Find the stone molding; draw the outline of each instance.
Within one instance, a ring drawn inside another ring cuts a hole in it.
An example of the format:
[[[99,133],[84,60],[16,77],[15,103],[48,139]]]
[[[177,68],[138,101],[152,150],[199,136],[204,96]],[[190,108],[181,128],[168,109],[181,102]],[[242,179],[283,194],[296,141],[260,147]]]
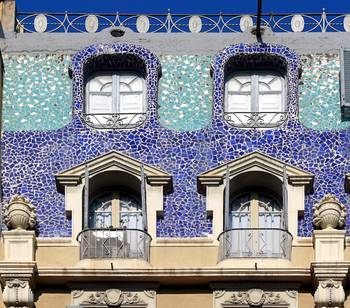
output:
[[[275,306],[279,308],[281,307],[296,308],[297,306],[297,298],[298,292],[295,290],[280,291],[278,290],[264,290],[257,288],[254,288],[246,290],[227,290],[223,289],[219,290],[214,290],[213,294],[214,302],[214,308],[230,307],[234,308],[243,307],[261,307],[267,304],[269,308]]]
[[[3,300],[6,307],[11,308],[32,308],[34,304],[33,288],[34,286],[34,276],[36,273],[36,262],[6,262],[2,261],[4,262],[0,262],[0,268],[1,282],[3,286]]]
[[[72,305],[81,305],[84,307],[89,307],[89,305],[106,305],[109,307],[119,307],[120,305],[124,305],[139,307],[155,308],[156,302],[156,290],[133,291],[125,290],[114,288],[101,291],[96,291],[74,290],[71,292],[72,300]]]
[[[259,152],[252,152],[228,163],[214,168],[201,174],[197,178],[197,180],[200,190],[204,191],[206,185],[213,185],[213,186],[222,184],[226,173],[226,168],[229,167],[230,177],[231,179],[236,176],[251,170],[251,169],[256,168],[260,169],[264,172],[275,175],[282,179],[283,175],[283,168],[286,164],[288,179],[291,185],[300,186],[306,186],[306,192],[312,188],[314,175],[301,169],[294,167],[267,155]]]
[[[140,178],[141,176],[141,166],[143,164],[147,181],[150,185],[154,185],[156,186],[161,185],[166,187],[166,189],[171,189],[171,175],[158,168],[145,164],[138,160],[116,151],[111,151],[111,152],[95,158],[84,163],[63,171],[55,175],[58,190],[62,192],[64,191],[64,186],[75,186],[79,185],[84,177],[85,169],[85,165],[87,164],[89,168],[89,172],[91,177],[97,174],[111,170],[120,170]]]
[[[311,264],[312,273],[314,278],[314,283],[317,287],[314,295],[315,307],[318,308],[340,308],[344,307],[345,295],[343,284],[348,276],[350,262],[315,262]]]

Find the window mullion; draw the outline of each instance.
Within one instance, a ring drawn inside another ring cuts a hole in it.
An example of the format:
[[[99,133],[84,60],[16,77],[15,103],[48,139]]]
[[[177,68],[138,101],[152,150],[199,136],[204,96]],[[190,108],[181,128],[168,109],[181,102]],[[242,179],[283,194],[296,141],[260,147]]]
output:
[[[115,227],[119,228],[120,226],[120,219],[121,221],[120,214],[120,194],[116,192],[114,194],[113,192],[112,205],[112,221],[113,227]]]
[[[120,113],[120,76],[115,74],[113,74],[112,79],[113,81],[112,86],[113,84],[112,91],[112,112],[115,113]]]
[[[259,97],[259,75],[254,74],[254,75],[251,76],[251,112],[259,112],[259,101],[258,103]]]
[[[256,192],[252,192],[254,193],[251,193],[251,227],[254,228],[259,228],[259,206],[258,195]]]

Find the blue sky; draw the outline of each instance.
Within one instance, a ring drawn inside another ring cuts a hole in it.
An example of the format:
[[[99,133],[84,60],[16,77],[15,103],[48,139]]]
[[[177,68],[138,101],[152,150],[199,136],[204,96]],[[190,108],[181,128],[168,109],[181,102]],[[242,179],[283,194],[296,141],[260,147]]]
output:
[[[221,12],[226,13],[256,13],[257,0],[216,0],[212,1],[198,0],[187,1],[183,0],[90,0],[61,0],[57,1],[37,0],[33,1],[25,0],[17,0],[17,12],[70,12],[113,13],[117,12],[126,13],[166,13],[168,8],[174,13],[217,13]],[[272,12],[277,13],[291,13],[295,12],[312,13],[320,13],[324,7],[328,13],[350,13],[350,0],[263,0],[263,12],[268,13]]]

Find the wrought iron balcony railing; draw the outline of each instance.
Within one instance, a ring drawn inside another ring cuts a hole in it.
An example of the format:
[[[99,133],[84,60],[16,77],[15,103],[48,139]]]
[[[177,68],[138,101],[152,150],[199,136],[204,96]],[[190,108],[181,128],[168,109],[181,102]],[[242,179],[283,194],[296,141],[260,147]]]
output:
[[[110,229],[86,229],[80,232],[77,238],[80,243],[80,258],[83,259],[108,258],[118,258],[141,259],[148,261],[149,259],[149,255],[151,236],[143,230],[133,229],[112,228]]]
[[[203,32],[215,32],[220,33],[231,32],[243,32],[256,24],[257,17],[255,15],[225,14],[199,14],[195,15],[179,14],[151,14],[147,15],[135,14],[97,14],[75,13],[45,13],[21,12],[16,14],[17,23],[16,28],[16,32],[88,32],[90,33],[99,32],[108,27],[119,27],[121,26],[129,28],[135,32],[144,33],[167,33],[190,32],[194,33]],[[262,14],[262,26],[271,28],[273,32],[350,32],[350,14],[334,13],[326,13],[324,10],[322,13],[278,14]]]
[[[275,258],[290,259],[291,255],[292,241],[292,236],[288,231],[283,229],[263,228],[243,228],[241,229],[233,229],[222,232],[218,237],[219,243],[219,261],[234,258]]]
[[[234,127],[243,128],[272,128],[277,127],[283,124],[287,120],[288,116],[288,112],[224,112],[224,120],[229,124]]]
[[[95,114],[87,113],[83,113],[82,118],[83,122],[89,126],[98,129],[131,129],[136,128],[142,125],[146,121],[147,117],[146,113],[101,113]]]

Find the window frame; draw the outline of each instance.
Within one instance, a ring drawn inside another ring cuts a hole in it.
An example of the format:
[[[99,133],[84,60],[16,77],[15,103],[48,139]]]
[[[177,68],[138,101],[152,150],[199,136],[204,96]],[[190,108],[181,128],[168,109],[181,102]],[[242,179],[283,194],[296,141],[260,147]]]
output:
[[[94,196],[89,203],[89,209],[88,213],[89,217],[89,228],[98,228],[98,227],[90,225],[90,215],[97,210],[91,211],[92,204],[96,199],[101,198],[107,195],[111,195],[111,219],[112,225],[110,226],[103,227],[100,229],[109,228],[125,228],[122,225],[122,214],[127,212],[122,211],[121,206],[121,199],[122,201],[121,195],[124,195],[137,201],[138,203],[139,210],[134,211],[130,211],[130,213],[139,213],[142,220],[142,207],[140,198],[134,194],[124,190],[120,189],[116,189],[114,190],[107,190],[99,193]],[[96,223],[95,218],[91,221]],[[142,226],[142,230],[144,230],[145,226]]]
[[[91,106],[90,93],[95,93],[101,95],[105,92],[91,91],[88,88],[90,82],[95,78],[102,76],[112,76],[112,91],[111,95],[112,103],[112,114],[127,114],[124,112],[120,112],[120,94],[124,92],[120,92],[120,76],[134,76],[142,80],[142,91],[131,91],[127,93],[133,93],[137,92],[142,94],[142,110],[141,114],[144,114],[147,110],[147,103],[146,105],[147,97],[147,90],[146,81],[144,77],[139,72],[131,70],[115,70],[111,71],[107,70],[100,70],[102,71],[97,71],[89,76],[86,81],[85,88],[85,106],[84,111],[89,115]]]
[[[284,213],[283,201],[272,193],[270,193],[260,189],[248,189],[250,190],[243,191],[233,195],[230,199],[230,208],[229,212],[230,220],[230,229],[239,229],[242,227],[237,227],[232,225],[232,219],[233,213],[239,213],[239,211],[235,211],[231,208],[233,208],[233,202],[242,196],[249,195],[249,204],[250,208],[249,211],[244,211],[245,213],[249,213],[250,220],[250,226],[246,228],[256,229],[267,228],[272,228],[285,229],[284,217],[285,211]],[[263,227],[259,225],[260,213],[259,196],[265,196],[276,202],[280,207],[280,211],[270,211],[270,213],[280,213],[281,220],[279,227]]]
[[[263,122],[259,122],[259,115],[270,114],[287,114],[288,109],[287,98],[288,89],[286,73],[276,69],[245,69],[243,70],[238,70],[230,73],[224,80],[224,114],[228,115],[232,114],[237,116],[237,119],[233,120],[230,116],[224,118],[230,125],[242,128],[264,128],[277,127],[284,123],[285,118],[279,121],[273,117],[272,119],[277,122],[268,123],[267,125]],[[238,94],[245,93],[249,94],[249,111],[229,111],[229,92]],[[280,111],[260,111],[260,97],[261,93],[270,94],[281,94]],[[269,75],[279,77],[282,84],[281,91],[259,91],[259,76],[268,76]],[[247,91],[229,91],[228,87],[231,80],[240,76],[250,77],[250,82],[251,88],[249,92]],[[240,114],[253,115],[254,121],[254,126],[249,125],[250,118],[246,118],[246,123],[240,121],[238,115]]]

